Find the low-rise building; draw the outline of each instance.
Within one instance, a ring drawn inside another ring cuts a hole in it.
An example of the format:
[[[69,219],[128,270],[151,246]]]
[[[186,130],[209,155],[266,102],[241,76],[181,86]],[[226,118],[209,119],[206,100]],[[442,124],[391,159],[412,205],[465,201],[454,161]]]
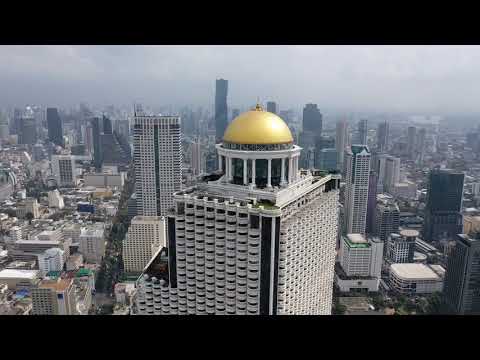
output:
[[[437,292],[441,292],[443,288],[443,280],[440,275],[427,265],[419,263],[397,263],[390,266],[389,284],[391,288],[399,293],[408,295],[419,294],[425,294]]]
[[[39,270],[23,270],[9,269],[5,269],[0,271],[0,283],[6,284],[10,290],[30,289],[34,287],[38,284],[39,278]]]
[[[367,239],[362,234],[348,234],[342,238],[340,252],[340,263],[336,264],[335,273],[335,282],[341,292],[374,292],[378,291],[379,283],[381,272],[383,256],[383,248],[384,244],[378,237],[371,237]]]

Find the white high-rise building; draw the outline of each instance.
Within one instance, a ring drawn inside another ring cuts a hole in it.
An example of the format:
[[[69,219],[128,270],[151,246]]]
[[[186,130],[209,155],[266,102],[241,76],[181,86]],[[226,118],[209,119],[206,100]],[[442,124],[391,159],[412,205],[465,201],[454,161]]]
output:
[[[48,199],[49,207],[54,208],[63,209],[65,205],[64,206],[64,201],[57,188],[55,190],[48,192]]]
[[[75,157],[71,155],[52,155],[52,161],[51,159],[52,168],[52,172],[57,182],[57,186],[72,186],[75,184],[76,176],[76,172]]]
[[[201,143],[199,142],[194,142],[192,143],[191,144],[191,166],[193,175],[199,175],[205,173],[206,167],[205,156],[203,147]]]
[[[166,215],[168,209],[173,206],[173,193],[181,189],[182,173],[182,153],[180,123],[180,118],[175,116],[144,116],[137,113],[134,119],[134,158],[137,204],[137,214],[147,216],[161,216]]]
[[[132,220],[127,234],[123,242],[123,260],[125,272],[142,272],[147,264],[158,250],[166,246],[165,218],[157,216],[135,216]]]
[[[286,123],[277,115],[264,111],[258,104],[255,109],[242,114],[228,125],[221,143],[216,145],[219,158],[219,169],[224,175],[212,174],[195,186],[175,193],[174,197],[175,205],[167,220],[167,246],[156,254],[138,281],[137,309],[142,314],[331,314],[336,242],[338,227],[338,207],[340,175],[307,170],[300,171],[298,167],[301,148],[293,144],[293,137]]]
[[[79,237],[79,251],[83,256],[86,262],[99,264],[102,260],[105,253],[105,242],[104,229],[99,227],[92,227],[90,228],[82,228],[81,233]]]
[[[346,229],[347,233],[352,233],[365,234],[369,184],[370,162],[370,152],[367,145],[353,145],[345,151],[346,171],[345,207],[346,217]]]
[[[41,276],[45,276],[48,272],[53,271],[62,271],[65,262],[64,255],[64,251],[58,248],[50,248],[43,253],[38,255],[38,263]]]

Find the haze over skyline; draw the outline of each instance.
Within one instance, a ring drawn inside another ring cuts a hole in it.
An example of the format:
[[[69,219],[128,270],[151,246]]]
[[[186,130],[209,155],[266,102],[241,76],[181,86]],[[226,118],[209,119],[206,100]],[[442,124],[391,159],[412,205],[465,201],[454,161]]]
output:
[[[480,46],[198,46],[95,46],[0,46],[0,80],[3,85],[0,91],[0,106],[18,106],[29,103],[56,106],[71,106],[83,101],[92,104],[130,104],[137,101],[152,105],[213,105],[216,79],[221,78],[229,80],[228,102],[230,107],[251,105],[259,98],[262,103],[271,100],[278,102],[281,108],[298,107],[310,102],[317,103],[320,108],[390,111],[412,111],[438,113],[461,112],[480,112],[477,96],[480,92]]]

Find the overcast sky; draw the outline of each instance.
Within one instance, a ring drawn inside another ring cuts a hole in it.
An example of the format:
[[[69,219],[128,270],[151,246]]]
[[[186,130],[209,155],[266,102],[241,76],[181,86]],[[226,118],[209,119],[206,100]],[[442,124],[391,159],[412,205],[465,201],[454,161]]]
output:
[[[281,108],[298,107],[308,102],[317,103],[320,108],[352,108],[360,110],[387,110],[441,112],[480,112],[480,46],[474,46],[0,46],[0,106],[35,104],[58,106],[74,105],[82,101],[97,105],[128,104],[139,101],[151,106],[171,104],[211,105],[214,101],[215,78],[229,79],[228,105],[251,105],[259,97],[261,101],[276,100]]]

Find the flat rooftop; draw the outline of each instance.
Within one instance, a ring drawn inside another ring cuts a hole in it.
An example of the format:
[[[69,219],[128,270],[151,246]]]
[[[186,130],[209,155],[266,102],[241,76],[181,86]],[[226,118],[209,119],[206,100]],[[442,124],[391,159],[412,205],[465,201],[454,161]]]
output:
[[[390,270],[397,276],[403,279],[408,280],[440,280],[440,278],[431,268],[426,265],[418,263],[398,263],[392,264]]]
[[[57,245],[61,243],[61,240],[19,240],[14,243],[19,244],[23,244],[42,245]]]
[[[419,232],[417,230],[409,229],[405,229],[400,231],[400,235],[407,237],[417,237],[419,236]]]
[[[44,280],[40,283],[38,287],[41,288],[45,288],[52,289],[58,291],[63,291],[69,287],[73,280],[71,279],[59,279],[58,281],[56,280]]]
[[[38,270],[25,270],[9,269],[5,269],[1,271],[0,272],[0,278],[5,279],[28,279],[32,280],[36,278],[38,274]]]
[[[362,234],[347,234],[344,238],[348,244],[349,247],[354,248],[368,248],[370,245],[366,239]]]

